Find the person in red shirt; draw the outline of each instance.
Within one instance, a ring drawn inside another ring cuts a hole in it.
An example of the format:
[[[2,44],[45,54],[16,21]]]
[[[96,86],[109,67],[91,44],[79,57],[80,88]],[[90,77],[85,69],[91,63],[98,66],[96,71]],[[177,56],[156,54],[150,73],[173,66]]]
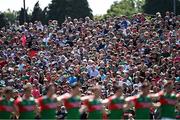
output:
[[[31,92],[34,98],[39,98],[41,95],[39,90],[34,84]]]
[[[7,63],[7,61],[0,57],[0,69],[2,69]]]

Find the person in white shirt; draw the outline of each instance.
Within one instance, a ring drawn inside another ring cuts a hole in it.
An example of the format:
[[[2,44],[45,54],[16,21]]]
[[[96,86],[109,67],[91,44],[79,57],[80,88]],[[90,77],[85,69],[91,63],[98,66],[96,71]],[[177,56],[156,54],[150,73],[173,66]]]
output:
[[[95,65],[93,65],[89,71],[89,74],[90,78],[97,77],[99,75],[99,71],[97,70]]]

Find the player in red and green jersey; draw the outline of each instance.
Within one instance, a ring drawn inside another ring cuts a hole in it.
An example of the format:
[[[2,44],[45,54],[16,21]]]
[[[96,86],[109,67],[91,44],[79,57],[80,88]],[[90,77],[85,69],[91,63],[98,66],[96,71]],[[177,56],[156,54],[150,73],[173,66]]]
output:
[[[177,107],[176,115],[176,119],[180,119],[180,102],[178,102],[176,107]],[[179,94],[178,97],[180,97]]]
[[[95,93],[91,96],[90,96],[86,98],[88,99],[84,100],[84,104],[87,108],[89,114],[88,115],[88,119],[92,119],[90,120],[97,119],[103,119],[103,115],[104,109],[103,102],[100,98],[101,94],[101,87],[99,86],[95,86],[94,88],[93,86],[92,92]]]
[[[5,97],[0,97],[0,119],[10,119],[11,116],[14,111],[13,108],[13,104],[14,100],[12,98],[12,88],[11,87],[7,87],[6,89],[5,87],[4,93]]]
[[[27,85],[26,84],[23,88],[24,90],[24,94],[22,98],[17,98],[15,102],[15,106],[14,104],[16,111],[16,113],[19,117],[19,119],[34,119],[38,110],[36,102],[34,98],[32,97],[31,92],[31,86]]]
[[[41,119],[49,119],[53,120],[51,119],[56,119],[56,114],[57,104],[58,104],[56,95],[54,94],[55,92],[55,88],[53,84],[50,84],[46,89],[47,93],[46,95],[41,97],[37,100],[40,108],[40,115]]]
[[[66,108],[67,112],[67,116],[66,119],[80,119],[80,112],[79,110],[81,106],[80,91],[80,85],[77,83],[75,83],[71,85],[71,89],[72,88],[70,95],[69,93],[63,95],[58,98],[58,100],[61,100]]]
[[[177,102],[178,104],[177,100],[177,96],[178,97],[176,93],[174,92],[173,91],[173,86],[172,82],[167,82],[169,83],[166,83],[164,87],[164,91],[159,92],[157,95],[159,98],[159,100],[161,104],[160,111],[161,109],[161,118],[164,119],[175,119],[176,117],[175,109]]]
[[[150,110],[153,106],[152,102],[151,97],[149,94],[149,87],[150,87],[148,83],[146,81],[141,87],[141,91],[142,91],[139,95],[130,97],[126,99],[126,101],[130,101],[135,108],[135,119],[150,119]]]
[[[122,119],[124,111],[123,111],[126,106],[125,101],[125,99],[123,95],[122,88],[121,86],[117,85],[113,87],[114,89],[115,94],[107,99],[103,101],[104,103],[108,105],[108,108],[110,112],[109,117],[110,120],[113,119],[120,119],[118,120]]]

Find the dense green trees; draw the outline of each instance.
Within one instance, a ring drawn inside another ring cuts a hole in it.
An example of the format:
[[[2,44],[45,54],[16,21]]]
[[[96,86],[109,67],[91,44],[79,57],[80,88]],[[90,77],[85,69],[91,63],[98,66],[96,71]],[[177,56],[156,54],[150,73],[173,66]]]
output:
[[[32,13],[31,20],[32,22],[37,21],[41,21],[43,18],[43,12],[39,5],[39,0],[34,6],[33,12]]]
[[[21,9],[18,13],[17,19],[19,20],[20,24],[22,24],[26,21],[27,22],[31,21],[30,20],[29,18],[31,17],[28,15],[28,9],[25,9],[25,13],[23,8],[21,8]],[[24,19],[24,13],[25,15],[25,21]]]
[[[104,16],[113,16],[126,15],[128,16],[138,12],[142,12],[153,15],[157,13],[158,12],[162,13],[163,16],[167,10],[168,11],[173,12],[173,4],[174,0],[122,0],[119,2],[114,2],[114,3],[109,10],[108,10],[106,15]],[[179,15],[180,13],[180,0],[175,0],[176,2],[176,15]]]
[[[59,21],[59,23],[60,23],[64,22],[65,18],[69,16],[73,18],[83,18],[87,16],[88,16],[91,18],[93,17],[92,12],[92,11],[89,7],[88,1],[86,0],[52,0],[52,2],[48,5],[50,6],[45,7],[44,10],[41,9],[39,3],[39,1],[35,4],[33,9],[32,13],[28,14],[28,9],[25,10],[25,13],[23,8],[15,14],[9,11],[8,10],[5,14],[6,15],[8,16],[3,16],[4,14],[3,15],[2,13],[3,18],[0,19],[3,19],[8,18],[8,20],[12,22],[16,20],[19,20],[21,25],[26,21],[27,22],[42,21],[43,24],[45,24],[51,19],[55,19]],[[0,24],[4,25],[6,21],[4,21]],[[25,15],[25,21],[24,20],[24,13]],[[12,16],[15,15],[17,16]]]
[[[35,4],[32,12],[28,12],[28,9],[25,10],[25,14],[26,22],[42,21],[43,24],[46,24],[50,19],[54,19],[58,20],[59,23],[62,23],[65,19],[66,17],[70,16],[73,18],[83,18],[87,16],[91,18],[93,17],[92,12],[90,8],[87,0],[52,0],[52,2],[46,7],[45,7],[43,11],[40,7],[39,2]],[[120,2],[114,2],[114,3],[107,12],[108,13],[103,16],[95,16],[95,19],[101,19],[108,16],[116,16],[125,15],[129,16],[135,13],[140,12],[144,12],[148,14],[154,14],[157,12],[161,12],[163,16],[166,11],[173,11],[173,2],[174,0],[121,0]],[[8,10],[4,13],[0,13],[0,27],[5,26],[8,22],[12,23],[16,20],[20,20],[20,24],[24,24],[24,10],[22,7],[21,10],[17,12]],[[180,0],[176,0],[176,14],[179,15],[180,13]]]
[[[0,13],[0,22],[1,20],[0,24],[0,28],[4,27],[7,23],[7,21],[4,13]]]
[[[9,8],[8,10],[4,12],[4,14],[9,23],[14,23],[16,19],[17,15],[17,12],[15,11],[11,11]]]
[[[145,0],[145,3],[143,7],[144,12],[150,14],[156,14],[154,13],[159,12],[163,14],[163,16],[166,11],[170,11],[173,12],[173,4],[174,0]],[[180,13],[180,0],[175,0],[176,2],[176,14],[179,15]]]
[[[138,12],[141,12],[142,10],[141,8],[144,2],[144,0],[122,0],[119,2],[114,2],[114,3],[111,7],[107,12],[107,15],[105,16],[115,16],[126,15],[128,16]]]
[[[87,1],[88,0],[52,0],[52,2],[49,6],[48,17],[50,19],[55,19],[59,21],[60,23],[64,21],[67,16],[71,16],[73,18],[83,18],[87,16],[89,16],[91,19],[93,15],[92,16],[92,11],[89,7],[89,5]]]

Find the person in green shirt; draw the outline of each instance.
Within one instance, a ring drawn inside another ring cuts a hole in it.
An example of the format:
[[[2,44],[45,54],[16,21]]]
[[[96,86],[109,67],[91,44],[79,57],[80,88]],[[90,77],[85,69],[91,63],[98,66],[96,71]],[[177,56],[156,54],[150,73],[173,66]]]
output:
[[[67,111],[67,115],[66,119],[70,120],[75,119],[80,119],[80,110],[81,106],[80,91],[80,84],[78,83],[72,83],[71,86],[71,93],[67,93],[59,97],[58,100],[62,101],[62,102],[65,107]]]
[[[22,98],[20,97],[15,100],[14,105],[16,111],[16,115],[20,118],[18,119],[35,119],[36,116],[38,112],[38,108],[37,103],[33,97],[32,96],[31,92],[32,88],[31,84],[27,83],[23,88],[24,92],[24,94]]]
[[[167,82],[164,86],[164,90],[158,93],[159,101],[161,104],[160,108],[161,112],[161,118],[164,119],[175,119],[176,117],[176,111],[175,113],[176,106],[178,102],[177,98],[178,99],[179,98],[178,93],[177,95],[174,91],[173,93],[173,86],[172,82]]]
[[[95,85],[92,89],[93,94],[92,96],[88,96],[84,101],[84,105],[86,106],[88,113],[88,119],[92,120],[97,119],[103,119],[103,116],[105,112],[104,113],[104,108],[102,99],[100,98],[101,94],[101,87],[97,85],[96,87]]]
[[[177,103],[177,107],[176,114],[176,119],[180,119],[180,103]]]
[[[12,99],[12,88],[10,87],[6,87],[3,93],[4,93],[4,97],[0,97],[0,119],[4,120],[5,119],[10,119],[12,116],[13,111],[14,113],[14,109],[13,105],[14,99]]]
[[[153,106],[154,108],[152,101],[150,93],[149,95],[150,86],[148,82],[144,82],[141,87],[141,93],[135,96],[130,97],[126,98],[126,101],[130,103],[129,104],[135,107],[135,119],[150,119],[150,112],[152,111],[150,111]]]
[[[119,119],[119,120],[123,118],[124,108],[126,107],[124,95],[123,97],[123,90],[121,86],[117,85],[115,85],[114,87],[113,85],[114,91],[115,94],[112,96],[104,100],[103,103],[107,105],[110,113],[109,115],[109,119],[111,120],[112,119]]]
[[[54,95],[55,91],[55,88],[53,84],[50,84],[50,85],[46,87],[47,94],[46,95],[41,97],[37,99],[40,109],[40,115],[41,119],[49,119],[53,120],[53,119],[55,120],[56,118],[56,111],[58,104],[57,98],[55,94]]]

